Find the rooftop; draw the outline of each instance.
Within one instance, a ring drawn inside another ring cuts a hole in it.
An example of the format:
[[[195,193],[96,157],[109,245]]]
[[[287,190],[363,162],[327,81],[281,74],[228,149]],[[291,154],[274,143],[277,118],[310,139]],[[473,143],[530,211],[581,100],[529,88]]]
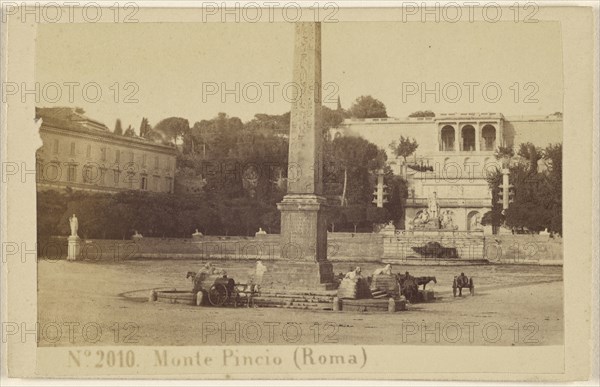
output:
[[[562,121],[562,114],[559,113],[555,113],[544,116],[545,115],[517,116],[509,116],[505,117],[502,113],[496,112],[455,112],[453,113],[441,113],[433,117],[408,117],[400,118],[396,117],[378,118],[348,118],[344,120],[343,125],[349,125],[359,123],[371,124],[384,123],[425,123],[444,120],[486,119],[499,119],[519,121],[538,121],[542,120],[557,121]]]
[[[85,115],[82,109],[69,107],[55,107],[49,108],[45,107],[41,108],[36,108],[36,118],[42,118],[42,126],[64,129],[72,131],[105,136],[115,140],[134,142],[140,144],[164,147],[167,148],[174,148],[174,145],[169,145],[155,142],[155,141],[137,136],[133,137],[129,137],[112,133],[105,124],[90,118]]]

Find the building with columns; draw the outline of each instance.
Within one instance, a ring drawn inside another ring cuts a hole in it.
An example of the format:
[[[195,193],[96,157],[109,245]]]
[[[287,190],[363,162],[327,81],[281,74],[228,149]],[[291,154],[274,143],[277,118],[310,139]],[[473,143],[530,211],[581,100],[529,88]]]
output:
[[[157,192],[173,192],[176,161],[176,149],[172,146],[161,144],[139,137],[129,137],[112,133],[104,124],[87,117],[74,108],[37,108],[35,114],[43,120],[39,131],[43,144],[36,153],[36,174],[38,190],[54,189],[59,190],[67,188],[97,192],[117,192],[125,190],[139,190]]]
[[[330,136],[360,136],[386,150],[390,157],[389,145],[401,136],[414,138],[420,146],[405,164],[402,159],[389,157],[388,162],[396,174],[402,175],[408,180],[409,196],[405,204],[404,229],[414,229],[415,221],[427,208],[431,198],[436,197],[440,216],[444,228],[460,231],[482,230],[490,234],[492,229],[481,225],[481,217],[492,208],[492,197],[486,178],[487,174],[496,170],[499,166],[493,152],[500,146],[512,146],[517,148],[520,143],[530,142],[541,147],[554,143],[562,142],[562,115],[505,117],[502,113],[451,113],[434,117],[402,118],[347,119],[337,128],[331,129]]]

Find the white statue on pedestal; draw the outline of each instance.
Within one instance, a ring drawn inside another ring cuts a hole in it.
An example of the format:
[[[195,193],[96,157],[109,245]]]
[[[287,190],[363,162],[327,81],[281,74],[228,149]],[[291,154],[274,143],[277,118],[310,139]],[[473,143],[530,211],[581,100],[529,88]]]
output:
[[[71,234],[71,236],[76,237],[78,236],[78,220],[75,214],[73,214],[69,219]]]
[[[429,197],[428,202],[428,211],[430,218],[434,219],[438,219],[439,217],[439,205],[437,199],[437,193],[433,191],[433,195]]]

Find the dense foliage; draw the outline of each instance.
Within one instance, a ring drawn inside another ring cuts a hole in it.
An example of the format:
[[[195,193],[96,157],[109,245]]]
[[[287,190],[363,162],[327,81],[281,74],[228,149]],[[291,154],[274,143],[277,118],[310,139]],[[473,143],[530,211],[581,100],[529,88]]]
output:
[[[261,227],[275,233],[279,228],[279,218],[277,210],[274,206],[268,206],[252,198],[222,199],[209,194],[203,195],[189,195],[145,192],[141,191],[126,191],[115,194],[104,194],[75,191],[70,192],[40,191],[37,196],[38,210],[38,240],[42,241],[53,235],[69,235],[69,217],[75,212],[79,221],[79,235],[83,238],[128,239],[136,230],[145,236],[160,237],[189,237],[197,229],[208,235],[252,235]]]
[[[547,230],[552,233],[562,235],[562,144],[550,144],[544,150],[529,143],[519,145],[518,157],[511,160],[509,168],[510,172],[510,182],[514,187],[514,193],[513,202],[509,204],[509,208],[503,214],[500,202],[499,186],[502,182],[502,174],[499,170],[489,176],[488,182],[492,190],[493,202],[493,209],[483,217],[482,224],[489,224],[495,226],[499,226],[503,224],[512,229],[536,232]],[[538,165],[539,160],[544,160],[546,168],[539,170]],[[504,155],[510,156],[513,152],[503,152]]]
[[[212,119],[197,122],[190,127],[187,119],[171,117],[158,122],[153,128],[144,117],[140,126],[140,137],[177,144],[177,167],[175,179],[175,194],[128,191],[113,194],[102,194],[68,190],[64,192],[44,191],[38,193],[38,235],[41,241],[52,235],[69,235],[68,218],[74,212],[80,221],[80,236],[84,238],[129,238],[136,230],[145,236],[162,237],[188,237],[197,229],[207,235],[253,235],[261,227],[270,233],[279,233],[280,214],[276,206],[286,193],[287,183],[288,134],[290,122],[290,112],[279,115],[256,114],[253,119],[245,123],[222,112]],[[328,213],[330,230],[343,231],[372,231],[374,224],[400,220],[402,216],[402,202],[406,196],[406,184],[401,178],[395,177],[385,165],[385,152],[362,138],[354,137],[329,138],[329,129],[340,124],[348,114],[340,108],[334,110],[322,107],[323,135],[323,171],[324,193],[329,203]],[[372,203],[377,171],[385,172],[385,182],[388,186],[389,200],[385,208],[376,208]],[[133,129],[128,126],[126,133],[134,137]],[[121,127],[120,120],[115,126]]]
[[[354,118],[384,118],[388,117],[385,105],[380,101],[376,99],[369,95],[365,96],[358,97],[350,108],[349,111],[350,116]]]

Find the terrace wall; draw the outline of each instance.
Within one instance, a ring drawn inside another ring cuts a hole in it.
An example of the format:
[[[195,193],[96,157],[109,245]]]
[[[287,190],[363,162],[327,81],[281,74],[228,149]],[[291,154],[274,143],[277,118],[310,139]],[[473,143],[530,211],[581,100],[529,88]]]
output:
[[[460,260],[476,260],[487,259],[490,263],[511,264],[563,265],[563,238],[551,238],[541,235],[501,235],[483,236],[478,233],[452,232],[423,233],[404,231],[396,235],[390,235],[367,233],[328,233],[328,257],[332,262],[405,261],[419,257],[413,248],[422,246],[431,241],[436,241],[446,248],[456,248]],[[279,234],[254,237],[230,236],[206,236],[198,240],[178,238],[143,238],[139,240],[106,240],[94,239],[82,240],[81,259],[96,261],[119,261],[131,259],[192,259],[277,260],[281,259],[281,250],[290,246],[281,246]],[[54,237],[40,249],[40,259],[65,259],[67,255],[67,237]]]

